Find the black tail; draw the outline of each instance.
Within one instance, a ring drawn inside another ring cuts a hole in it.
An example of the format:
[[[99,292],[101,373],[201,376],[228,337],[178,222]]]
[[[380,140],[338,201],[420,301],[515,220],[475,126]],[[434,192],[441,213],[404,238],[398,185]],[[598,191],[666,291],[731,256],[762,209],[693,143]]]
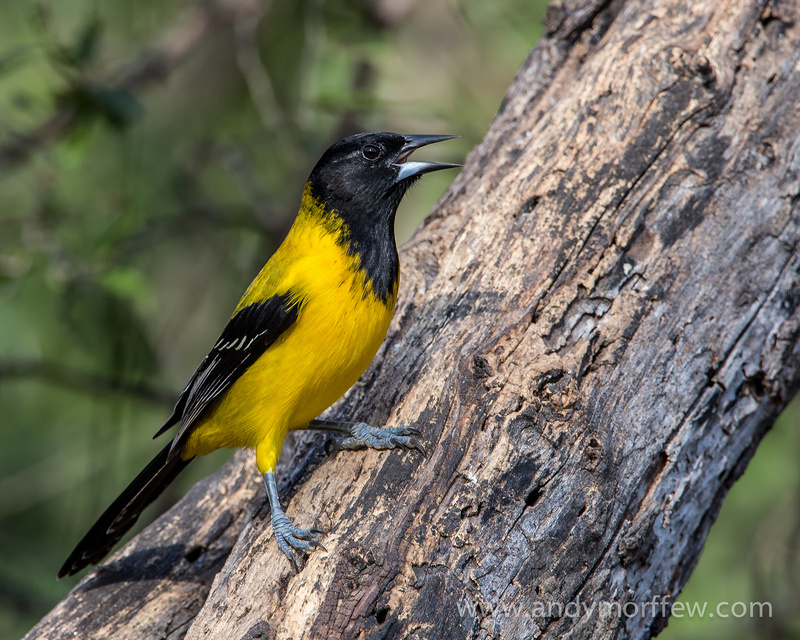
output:
[[[113,547],[134,524],[146,507],[154,501],[188,464],[191,460],[182,460],[178,448],[173,449],[171,442],[158,454],[107,509],[78,544],[59,571],[58,578],[75,574],[88,565],[99,563]]]

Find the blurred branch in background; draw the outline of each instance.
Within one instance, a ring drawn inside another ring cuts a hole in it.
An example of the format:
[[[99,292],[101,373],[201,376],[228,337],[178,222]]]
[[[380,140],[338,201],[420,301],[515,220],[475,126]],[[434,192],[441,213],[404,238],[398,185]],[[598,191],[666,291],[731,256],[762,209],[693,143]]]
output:
[[[177,395],[175,391],[161,388],[151,384],[80,371],[58,362],[38,361],[0,361],[0,383],[13,379],[35,379],[71,390],[87,394],[103,396],[108,393],[119,393],[169,409],[173,406]]]
[[[129,116],[132,93],[164,81],[181,62],[211,36],[228,27],[231,23],[244,24],[251,21],[251,16],[263,16],[269,1],[251,0],[209,0],[192,5],[164,33],[155,44],[143,52],[133,61],[125,64],[103,80],[93,82],[80,77],[71,88],[61,96],[50,117],[30,131],[12,135],[12,140],[0,146],[0,175],[22,164],[35,152],[65,136],[79,121],[85,110],[87,98],[95,104],[97,115],[104,113],[113,122],[124,123]],[[87,49],[95,45],[88,43],[89,38],[97,38],[97,30],[87,31],[79,46]]]
[[[298,127],[289,113],[282,109],[277,99],[271,79],[261,59],[258,38],[258,29],[271,3],[268,0],[260,3],[257,11],[239,14],[235,21],[235,44],[237,65],[246,83],[251,98],[265,129],[275,136],[280,144],[289,150],[293,145],[290,133]]]

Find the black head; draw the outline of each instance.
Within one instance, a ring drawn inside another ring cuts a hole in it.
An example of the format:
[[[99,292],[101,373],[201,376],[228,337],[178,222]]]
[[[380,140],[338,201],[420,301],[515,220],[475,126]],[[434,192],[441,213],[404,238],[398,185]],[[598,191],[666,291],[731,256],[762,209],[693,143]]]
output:
[[[333,212],[344,221],[347,228],[347,248],[349,253],[358,255],[363,269],[367,272],[376,295],[386,295],[393,289],[397,276],[397,256],[394,239],[394,221],[397,208],[407,189],[423,174],[460,165],[444,163],[407,161],[412,152],[419,147],[456,137],[444,135],[402,135],[394,133],[383,132],[358,134],[344,139],[331,146],[323,155],[309,177],[312,195],[329,212]]]
[[[459,165],[429,162],[407,162],[408,157],[415,149],[428,144],[449,139],[456,136],[410,135],[382,132],[358,134],[344,139],[331,146],[323,155],[313,170],[309,178],[316,198],[325,204],[326,208],[335,210],[348,223],[375,221],[393,222],[397,206],[407,190],[422,174]],[[352,219],[354,214],[359,214],[356,219]]]

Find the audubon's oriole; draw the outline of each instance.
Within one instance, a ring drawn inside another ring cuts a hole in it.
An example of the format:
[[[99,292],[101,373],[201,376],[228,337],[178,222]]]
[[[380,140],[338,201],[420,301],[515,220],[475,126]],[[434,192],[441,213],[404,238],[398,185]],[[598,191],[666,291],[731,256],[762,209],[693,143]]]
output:
[[[345,436],[334,442],[337,449],[419,448],[419,429],[407,426],[375,428],[363,423],[335,422],[315,419],[356,381],[374,357],[387,332],[395,306],[398,287],[399,264],[394,235],[395,212],[408,187],[423,174],[460,165],[407,161],[414,149],[455,136],[367,133],[346,138],[330,147],[315,166],[305,187],[299,212],[288,235],[245,292],[226,327],[179,396],[173,412],[156,436],[177,425],[177,434],[119,496],[81,540],[59,571],[59,577],[73,574],[103,558],[150,504],[192,459],[220,448],[255,448],[258,468],[264,477],[277,544],[297,568],[294,549],[311,550],[322,546],[316,538],[322,531],[294,527],[279,505],[274,471],[287,431],[308,428],[335,430]]]

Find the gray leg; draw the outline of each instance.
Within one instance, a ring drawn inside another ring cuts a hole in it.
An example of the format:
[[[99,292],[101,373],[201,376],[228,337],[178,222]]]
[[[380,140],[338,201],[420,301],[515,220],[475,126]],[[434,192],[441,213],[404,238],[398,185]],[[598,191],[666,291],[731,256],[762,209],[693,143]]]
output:
[[[367,448],[372,448],[382,450],[398,448],[415,449],[426,456],[424,449],[417,439],[422,434],[417,428],[403,425],[395,427],[377,428],[364,423],[342,422],[315,419],[309,423],[308,428],[313,429],[332,430],[346,435],[346,437],[333,440],[331,446],[336,450],[359,450]]]
[[[263,475],[271,510],[271,518],[276,540],[280,549],[292,563],[296,571],[299,571],[299,565],[293,549],[302,549],[308,551],[320,548],[326,550],[314,537],[323,533],[320,529],[301,529],[293,526],[291,522],[281,508],[278,497],[274,472],[268,472]]]

